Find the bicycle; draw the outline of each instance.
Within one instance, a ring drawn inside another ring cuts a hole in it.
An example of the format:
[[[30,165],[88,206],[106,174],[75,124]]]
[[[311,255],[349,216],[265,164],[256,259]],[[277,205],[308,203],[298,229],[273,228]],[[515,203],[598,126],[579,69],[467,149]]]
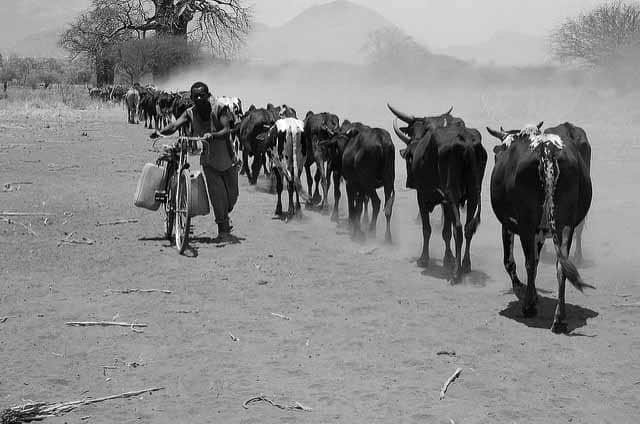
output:
[[[180,136],[173,145],[163,145],[162,153],[156,161],[157,165],[165,168],[166,179],[164,189],[155,192],[155,199],[163,204],[165,227],[165,237],[170,241],[175,232],[175,245],[180,255],[183,253],[188,244],[190,228],[191,183],[189,169],[188,154],[195,155],[201,153],[202,149],[209,142],[205,138]]]

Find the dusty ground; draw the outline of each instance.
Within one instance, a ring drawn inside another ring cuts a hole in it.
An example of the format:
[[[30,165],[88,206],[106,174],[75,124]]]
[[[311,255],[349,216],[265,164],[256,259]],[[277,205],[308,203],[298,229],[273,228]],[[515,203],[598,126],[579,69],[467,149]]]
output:
[[[216,245],[213,217],[195,218],[192,250],[182,257],[162,237],[162,214],[134,208],[132,200],[140,168],[155,157],[148,149],[147,133],[139,126],[125,125],[124,112],[115,109],[102,111],[3,114],[0,124],[0,183],[21,183],[18,191],[0,192],[0,211],[43,211],[54,214],[45,225],[42,218],[14,218],[32,229],[0,221],[0,317],[9,317],[0,324],[0,409],[29,400],[58,401],[95,397],[159,385],[166,390],[137,399],[118,400],[87,407],[47,422],[254,423],[370,423],[374,422],[459,423],[635,423],[640,415],[639,308],[621,305],[640,302],[637,211],[638,138],[632,125],[617,130],[585,124],[594,144],[594,202],[584,238],[587,263],[580,271],[598,289],[583,295],[568,285],[567,298],[571,334],[561,337],[550,332],[556,293],[555,273],[549,257],[539,267],[538,284],[543,298],[538,318],[523,319],[502,266],[498,227],[489,205],[485,181],[483,221],[472,247],[473,274],[455,288],[447,284],[441,269],[442,242],[436,229],[432,238],[433,269],[425,271],[415,266],[421,240],[413,192],[403,190],[404,180],[399,161],[398,193],[393,220],[395,245],[382,245],[383,219],[379,221],[378,238],[361,245],[351,242],[345,230],[317,212],[305,211],[303,220],[286,223],[272,219],[275,198],[241,179],[241,196],[233,216],[238,244]],[[114,319],[149,324],[142,334],[126,328],[78,328],[65,326],[65,321]],[[284,411],[262,403],[243,409],[243,401],[262,393],[284,404],[301,403],[313,412]],[[172,294],[114,294],[108,289],[151,288],[172,290]],[[458,366],[464,369],[460,378],[452,384],[444,400],[439,400],[439,388]],[[97,241],[95,245],[57,245],[69,233]],[[97,227],[95,223],[127,218],[139,219],[138,223]],[[519,247],[519,273],[525,273]],[[438,355],[438,351],[455,351],[455,356]],[[141,364],[128,368],[122,361]],[[287,315],[288,321],[271,313]]]

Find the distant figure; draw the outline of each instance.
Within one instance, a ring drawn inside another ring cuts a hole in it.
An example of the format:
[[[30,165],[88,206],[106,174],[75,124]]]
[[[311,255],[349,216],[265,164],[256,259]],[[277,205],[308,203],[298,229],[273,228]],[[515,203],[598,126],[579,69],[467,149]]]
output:
[[[8,84],[6,80],[3,83],[3,92],[5,92],[6,94]]]

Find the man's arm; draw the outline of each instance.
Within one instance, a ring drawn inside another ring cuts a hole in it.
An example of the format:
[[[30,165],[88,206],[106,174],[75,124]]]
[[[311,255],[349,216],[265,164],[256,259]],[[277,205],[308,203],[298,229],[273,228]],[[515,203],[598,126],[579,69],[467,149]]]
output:
[[[170,135],[174,133],[181,127],[189,122],[189,117],[186,110],[178,119],[160,130],[155,131],[151,134],[151,138],[157,138],[158,135],[166,136]]]

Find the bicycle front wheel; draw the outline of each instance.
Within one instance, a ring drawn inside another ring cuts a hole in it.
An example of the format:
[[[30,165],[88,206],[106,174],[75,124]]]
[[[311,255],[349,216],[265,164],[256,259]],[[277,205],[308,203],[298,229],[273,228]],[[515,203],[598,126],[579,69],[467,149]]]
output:
[[[190,226],[190,217],[189,210],[191,194],[190,176],[188,170],[183,170],[179,175],[176,193],[175,228],[175,241],[177,250],[181,254],[183,253],[188,243]]]
[[[176,177],[175,173],[170,175],[169,179],[167,183],[166,193],[166,200],[164,204],[165,235],[170,242],[173,236],[173,231],[175,219],[176,203],[176,190],[177,184]]]

